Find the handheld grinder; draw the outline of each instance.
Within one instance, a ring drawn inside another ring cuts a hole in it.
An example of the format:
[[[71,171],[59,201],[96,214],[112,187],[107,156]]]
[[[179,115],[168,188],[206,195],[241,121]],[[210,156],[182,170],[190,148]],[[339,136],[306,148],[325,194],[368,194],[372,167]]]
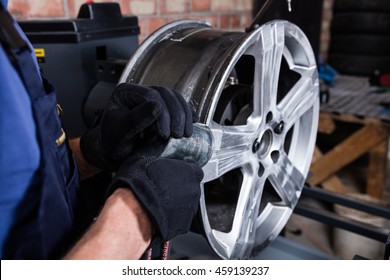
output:
[[[190,163],[194,163],[202,167],[209,161],[212,155],[213,151],[213,136],[210,128],[205,125],[201,123],[195,123],[193,126],[193,133],[191,137],[177,139],[171,138],[168,143],[164,150],[160,156],[165,158],[178,159],[183,160]]]

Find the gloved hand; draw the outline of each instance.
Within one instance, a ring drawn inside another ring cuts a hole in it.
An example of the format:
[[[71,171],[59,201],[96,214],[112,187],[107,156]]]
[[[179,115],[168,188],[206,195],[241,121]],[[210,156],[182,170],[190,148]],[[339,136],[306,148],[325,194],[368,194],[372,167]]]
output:
[[[189,231],[193,219],[197,211],[200,195],[200,183],[203,178],[203,173],[201,168],[197,165],[178,160],[155,157],[133,156],[125,160],[119,169],[109,189],[110,194],[116,189],[122,187],[129,188],[147,212],[156,229],[156,233],[153,239],[153,243],[160,243],[169,240],[178,235]]]
[[[80,147],[83,155],[87,161],[105,170],[116,171],[124,159],[130,155],[135,148],[142,150],[144,155],[149,147],[162,151],[170,137],[177,138],[192,136],[193,123],[198,120],[197,115],[185,100],[180,93],[163,87],[151,86],[144,86],[140,85],[123,83],[118,85],[115,89],[104,111],[99,124],[94,128],[83,135],[80,140]]]

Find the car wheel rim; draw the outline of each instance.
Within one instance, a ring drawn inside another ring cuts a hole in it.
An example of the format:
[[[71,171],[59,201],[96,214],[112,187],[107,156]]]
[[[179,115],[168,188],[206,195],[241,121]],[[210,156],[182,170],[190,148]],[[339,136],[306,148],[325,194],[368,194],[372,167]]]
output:
[[[286,21],[272,21],[249,33],[220,31],[200,21],[184,20],[166,25],[147,38],[130,60],[119,82],[125,82],[166,86],[181,92],[199,114],[201,122],[209,126],[213,134],[213,154],[210,160],[203,168],[205,175],[201,188],[200,210],[205,234],[211,246],[220,257],[228,259],[244,259],[249,258],[270,243],[280,233],[296,205],[307,176],[315,144],[319,113],[318,76],[314,54],[306,37],[298,27]]]

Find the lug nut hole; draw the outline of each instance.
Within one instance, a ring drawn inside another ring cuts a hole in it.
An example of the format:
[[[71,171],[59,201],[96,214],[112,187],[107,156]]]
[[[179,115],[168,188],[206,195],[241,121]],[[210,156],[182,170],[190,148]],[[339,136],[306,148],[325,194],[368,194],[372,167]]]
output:
[[[279,159],[280,155],[279,151],[273,151],[271,154],[271,158],[274,163],[276,163]]]

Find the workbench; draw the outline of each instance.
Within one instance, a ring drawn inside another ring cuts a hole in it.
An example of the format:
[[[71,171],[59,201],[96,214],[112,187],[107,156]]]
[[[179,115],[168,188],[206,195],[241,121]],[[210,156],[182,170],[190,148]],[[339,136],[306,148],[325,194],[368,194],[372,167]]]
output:
[[[332,135],[338,127],[353,125],[356,129],[324,153],[317,145],[314,155],[308,180],[310,185],[321,185],[323,188],[345,194],[347,191],[343,183],[337,175],[340,170],[366,154],[368,155],[367,177],[365,188],[366,193],[375,197],[381,197],[383,193],[390,191],[385,183],[389,137],[390,119],[390,92],[381,92],[375,87],[371,87],[367,77],[344,76],[337,76],[333,86],[329,87],[329,102],[321,104],[318,134],[318,139],[323,135]]]

